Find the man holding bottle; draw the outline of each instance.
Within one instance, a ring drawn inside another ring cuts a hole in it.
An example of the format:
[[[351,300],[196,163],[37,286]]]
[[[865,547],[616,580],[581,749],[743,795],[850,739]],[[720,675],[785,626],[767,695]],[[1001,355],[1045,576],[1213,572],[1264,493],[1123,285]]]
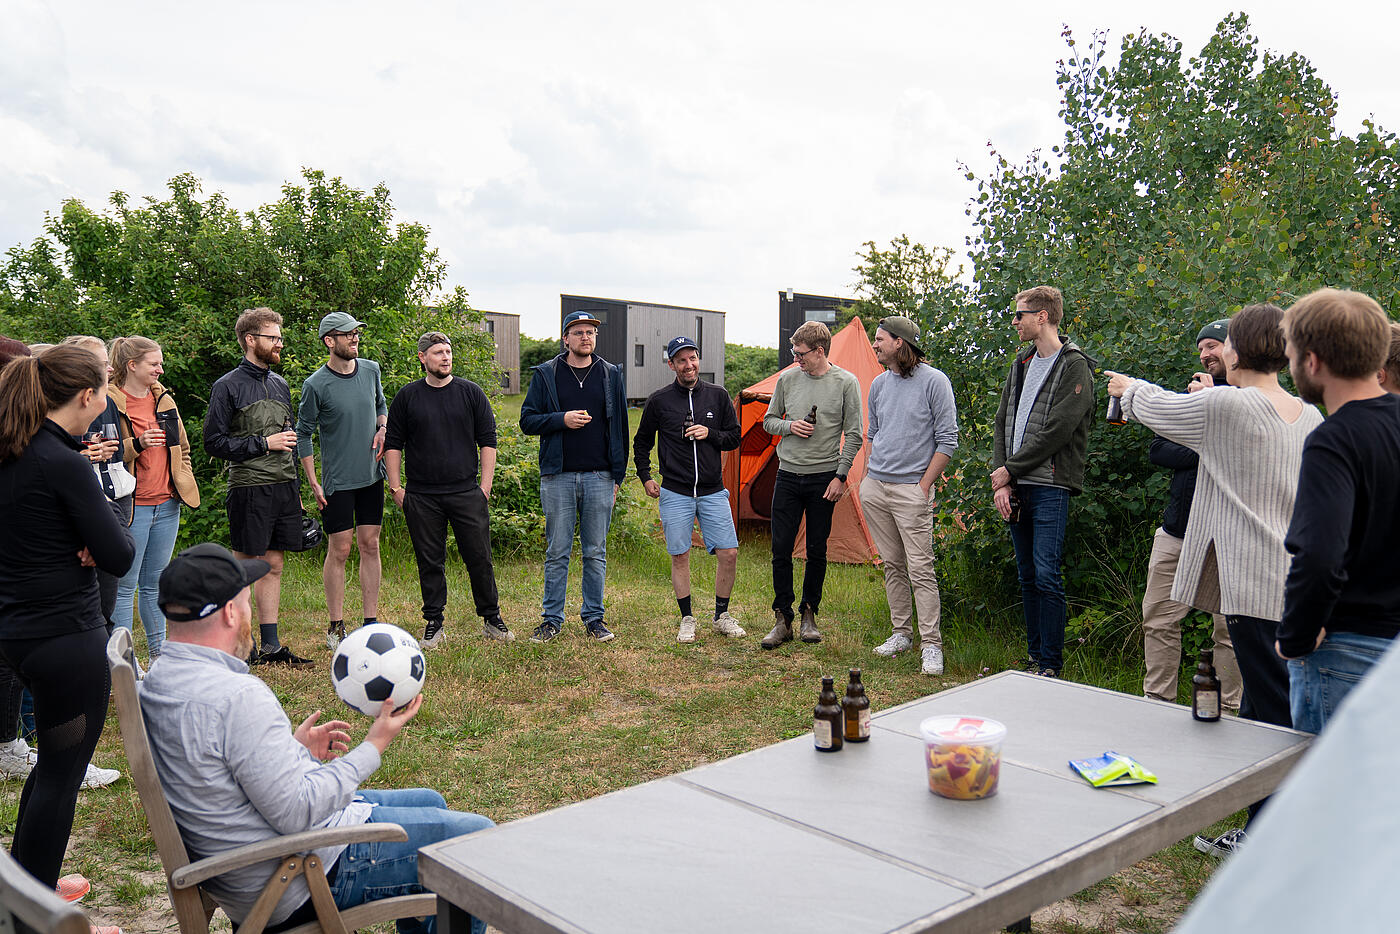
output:
[[[700,350],[690,337],[680,336],[671,340],[666,349],[667,364],[677,376],[673,383],[652,393],[646,402],[634,441],[634,458],[637,475],[648,495],[659,500],[659,510],[671,563],[671,578],[681,617],[677,642],[694,643],[697,624],[691,606],[690,561],[693,528],[698,519],[705,547],[717,556],[713,628],[717,634],[741,638],[746,632],[727,610],[737,570],[738,542],[726,487],[722,475],[722,452],[739,447],[740,431],[732,400],[723,387],[699,380]],[[659,434],[660,484],[651,476],[651,452]]]

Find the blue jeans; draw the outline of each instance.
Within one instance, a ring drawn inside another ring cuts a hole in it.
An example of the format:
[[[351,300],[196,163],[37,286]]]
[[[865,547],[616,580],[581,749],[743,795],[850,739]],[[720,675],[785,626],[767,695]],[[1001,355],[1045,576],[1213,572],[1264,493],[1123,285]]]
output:
[[[582,619],[585,625],[604,621],[603,597],[606,562],[606,546],[614,502],[615,486],[610,472],[569,472],[540,476],[541,499],[546,519],[546,556],[544,568],[545,581],[541,618],[562,629],[568,581],[570,556],[577,524],[582,562]]]
[[[159,577],[171,559],[180,524],[180,500],[173,497],[156,506],[135,505],[130,529],[135,549],[135,557],[128,572],[118,580],[116,605],[113,614],[114,626],[131,630],[133,622],[133,598],[139,589],[140,616],[145,630],[149,657],[153,660],[160,654],[166,630],[166,620],[158,605]]]
[[[1021,505],[1019,521],[1010,525],[1022,595],[1029,656],[1040,669],[1051,669],[1058,673],[1063,665],[1063,645],[1066,622],[1066,601],[1063,580],[1063,547],[1069,504],[1069,490],[1056,487],[1022,484],[1016,490]]]
[[[1301,658],[1288,661],[1290,706],[1294,729],[1311,733],[1320,733],[1344,699],[1395,642],[1388,638],[1341,632],[1327,635],[1318,649]]]
[[[336,864],[336,877],[330,887],[336,906],[345,909],[371,901],[425,891],[419,882],[417,862],[418,850],[424,846],[494,826],[490,819],[477,814],[448,810],[441,795],[429,789],[377,790],[360,789],[358,796],[377,805],[371,812],[369,822],[397,823],[407,831],[409,840],[402,842],[351,843],[342,853]],[[436,929],[435,915],[420,920],[403,918],[396,923],[399,934],[432,934]],[[471,924],[472,934],[485,934],[485,923],[473,917]]]

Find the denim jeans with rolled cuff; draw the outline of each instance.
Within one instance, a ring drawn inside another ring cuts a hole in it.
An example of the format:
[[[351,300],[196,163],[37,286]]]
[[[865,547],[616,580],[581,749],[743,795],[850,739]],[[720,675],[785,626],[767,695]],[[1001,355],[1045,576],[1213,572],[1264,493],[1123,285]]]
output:
[[[1063,646],[1066,623],[1066,599],[1063,578],[1063,550],[1070,494],[1065,488],[1020,483],[1016,491],[1021,504],[1019,520],[1010,525],[1023,601],[1023,612],[1027,636],[1028,655],[1040,669],[1049,669],[1058,673],[1063,667]]]

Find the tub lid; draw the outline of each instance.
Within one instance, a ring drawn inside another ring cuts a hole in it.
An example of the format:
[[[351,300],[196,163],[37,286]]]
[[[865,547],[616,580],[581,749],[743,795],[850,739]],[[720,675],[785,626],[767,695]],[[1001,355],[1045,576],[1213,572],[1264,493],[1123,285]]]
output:
[[[1006,737],[1007,729],[1001,722],[987,718],[961,715],[940,715],[923,720],[920,725],[920,729],[926,740],[980,744],[990,744],[1002,741]]]

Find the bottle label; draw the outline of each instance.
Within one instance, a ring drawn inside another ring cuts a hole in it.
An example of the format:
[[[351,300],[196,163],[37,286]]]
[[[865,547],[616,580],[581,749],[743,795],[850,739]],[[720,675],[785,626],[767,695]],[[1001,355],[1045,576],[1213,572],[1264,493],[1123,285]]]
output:
[[[1221,710],[1219,693],[1214,691],[1201,691],[1196,694],[1194,703],[1197,716],[1206,719],[1215,719],[1220,717]]]
[[[869,708],[858,711],[858,731],[857,735],[862,738],[869,738],[871,730],[871,716]]]
[[[813,728],[815,747],[821,749],[828,749],[832,748],[832,725],[830,721],[818,719],[814,719],[814,728]]]

